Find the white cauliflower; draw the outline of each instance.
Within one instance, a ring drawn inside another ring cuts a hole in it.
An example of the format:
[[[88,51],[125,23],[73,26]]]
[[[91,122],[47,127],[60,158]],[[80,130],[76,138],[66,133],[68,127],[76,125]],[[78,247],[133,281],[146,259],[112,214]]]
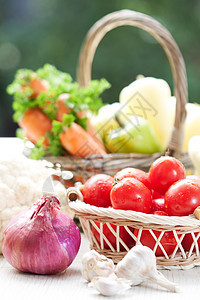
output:
[[[36,200],[42,196],[42,188],[45,180],[53,173],[53,169],[46,167],[44,161],[38,161],[27,158],[22,154],[19,155],[0,157],[0,254],[1,252],[1,244],[2,234],[5,227],[12,217],[31,206]],[[65,193],[65,189],[63,185],[57,184],[55,187],[55,192],[57,197],[59,198]],[[61,209],[73,217],[72,211],[68,208],[67,203],[63,203]]]

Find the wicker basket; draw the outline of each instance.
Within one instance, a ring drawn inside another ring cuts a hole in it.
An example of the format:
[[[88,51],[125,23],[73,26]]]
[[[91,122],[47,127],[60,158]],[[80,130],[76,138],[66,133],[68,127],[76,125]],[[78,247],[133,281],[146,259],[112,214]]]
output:
[[[200,265],[200,259],[199,246],[197,242],[200,236],[200,221],[196,219],[193,215],[182,217],[173,217],[155,215],[132,211],[127,211],[110,208],[101,208],[90,205],[78,200],[74,202],[69,202],[70,207],[76,214],[79,218],[82,228],[90,243],[90,248],[95,250],[113,260],[116,263],[121,260],[130,248],[130,240],[132,239],[133,243],[131,245],[138,244],[142,244],[140,240],[143,230],[148,231],[154,242],[153,250],[155,254],[158,247],[162,250],[162,255],[157,257],[157,264],[159,268],[170,269],[188,269]],[[173,251],[169,256],[162,244],[162,236],[169,232],[173,233],[176,245],[173,249]],[[191,234],[192,240],[190,249],[186,252],[183,247],[182,242],[186,234]],[[130,237],[128,246],[120,235],[120,231],[122,227]],[[107,237],[112,234],[116,240],[116,244],[110,243]],[[107,227],[107,233],[105,237],[103,227],[105,223]],[[93,228],[98,232],[98,240],[96,235]],[[134,229],[138,229],[137,235],[134,234]],[[117,225],[114,228],[111,224]],[[97,226],[97,221],[99,225]]]
[[[121,228],[123,228],[132,240],[133,244],[141,244],[140,240],[144,230],[149,233],[154,242],[154,253],[159,248],[162,253],[157,259],[157,264],[159,268],[172,268],[185,269],[200,265],[200,259],[199,246],[197,242],[200,235],[200,222],[192,215],[185,217],[172,217],[147,214],[139,212],[121,210],[110,208],[103,208],[97,207],[84,203],[80,192],[77,192],[79,200],[68,202],[71,208],[79,218],[82,228],[90,243],[90,247],[112,259],[117,263],[126,254],[130,247],[120,236]],[[177,100],[176,113],[174,128],[169,146],[169,150],[170,154],[179,158],[184,164],[187,169],[193,167],[187,153],[181,153],[183,137],[183,128],[185,117],[185,105],[187,101],[187,82],[184,62],[181,54],[174,40],[167,30],[160,24],[149,16],[136,12],[128,10],[122,10],[108,15],[99,20],[89,31],[81,52],[78,73],[78,80],[81,85],[87,85],[91,78],[92,61],[97,47],[99,43],[105,34],[112,29],[124,25],[129,25],[139,27],[150,33],[162,46],[166,54],[170,64],[174,80],[174,94]],[[84,180],[91,175],[101,172],[113,175],[116,171],[125,167],[135,167],[147,171],[154,160],[162,154],[160,152],[153,155],[127,154],[109,154],[102,157],[90,157],[86,159],[76,159],[67,157],[59,159],[52,158],[52,162],[59,162],[63,168],[71,169],[75,175],[83,176]],[[177,244],[169,256],[162,244],[162,237],[171,231]],[[183,241],[186,234],[190,234],[192,238],[190,249],[184,250]],[[109,242],[107,238],[108,234],[115,236],[115,244]],[[105,237],[103,229],[105,223],[109,232]],[[137,228],[137,235],[134,233]],[[98,234],[95,234],[95,229]]]
[[[176,114],[174,128],[167,150],[169,154],[178,157],[183,163],[188,170],[194,167],[187,153],[183,153],[181,152],[183,140],[183,127],[186,113],[185,110],[185,105],[187,102],[187,81],[184,60],[176,43],[170,34],[162,25],[152,18],[144,14],[129,10],[122,10],[109,14],[101,19],[92,26],[87,35],[80,54],[77,76],[77,80],[81,86],[87,86],[91,79],[92,62],[98,45],[107,32],[119,26],[129,25],[141,28],[152,35],[160,44],[165,52],[171,67],[174,83],[174,95],[177,99],[176,110]],[[77,180],[84,182],[89,177],[98,173],[106,173],[112,175],[116,173],[119,170],[126,167],[135,167],[147,171],[153,161],[164,153],[156,153],[152,155],[138,154],[140,153],[120,154],[113,153],[104,155],[105,156],[97,155],[91,156],[83,159],[71,156],[59,157],[47,157],[48,160],[54,164],[59,163],[63,169],[71,170]]]

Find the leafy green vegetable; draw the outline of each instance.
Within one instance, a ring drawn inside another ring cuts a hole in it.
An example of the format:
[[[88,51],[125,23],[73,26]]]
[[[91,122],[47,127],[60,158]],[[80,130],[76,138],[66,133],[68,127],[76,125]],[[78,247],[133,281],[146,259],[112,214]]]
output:
[[[72,78],[69,74],[58,70],[56,67],[49,64],[45,64],[42,68],[40,68],[36,71],[37,77],[44,79],[48,82],[52,89],[54,89],[58,91],[59,88],[61,94],[67,87],[67,91],[68,90],[73,87],[69,84],[72,83]]]
[[[52,121],[55,117],[57,108],[55,104],[57,100],[59,95],[66,92],[66,91],[71,92],[74,88],[74,84],[70,75],[66,73],[59,71],[55,67],[45,63],[44,67],[39,69],[35,72],[31,70],[27,69],[21,69],[17,71],[14,80],[7,88],[8,94],[13,95],[14,99],[13,104],[14,114],[13,118],[15,122],[19,121],[23,116],[26,110],[37,106],[43,109],[45,113]],[[40,95],[34,96],[34,91],[31,87],[31,81],[36,78],[40,78],[45,80],[49,85],[48,91],[40,93]]]
[[[36,159],[40,158],[46,154],[50,154],[54,156],[60,156],[65,151],[60,143],[59,136],[66,126],[70,127],[72,122],[75,122],[87,130],[87,117],[79,118],[78,112],[85,111],[90,111],[94,113],[97,113],[99,109],[103,104],[100,95],[106,89],[110,88],[110,85],[106,79],[96,80],[92,80],[87,87],[80,87],[76,81],[73,81],[71,76],[67,73],[61,71],[49,64],[46,64],[42,67],[35,71],[35,72],[29,69],[21,69],[17,71],[14,80],[7,88],[8,94],[13,95],[14,100],[13,103],[13,107],[14,113],[13,118],[15,122],[19,121],[27,110],[34,107],[39,107],[52,121],[52,130],[46,134],[49,140],[49,145],[47,149],[45,149],[42,139],[36,144],[32,152],[31,157]],[[59,96],[64,93],[71,95],[65,101],[66,106],[70,108],[69,114],[64,115],[63,121],[62,123],[55,120],[58,107],[56,104]],[[47,82],[48,90],[40,93],[36,92],[32,84],[33,80],[38,78]]]
[[[52,122],[52,130],[46,134],[49,140],[49,146],[47,151],[46,152],[54,156],[59,156],[63,155],[64,152],[66,152],[64,148],[62,146],[60,142],[59,136],[64,130],[65,126],[70,127],[73,121],[74,123],[75,119],[75,116],[71,115],[65,115],[63,119],[63,122],[58,122],[60,121],[54,120]]]
[[[92,80],[87,87],[81,87],[77,86],[70,95],[70,97],[65,101],[66,105],[72,108],[77,112],[83,110],[89,110],[96,113],[102,106],[102,101],[100,97],[98,96],[104,91],[109,88],[110,88],[110,85],[105,78],[102,79],[98,80]]]
[[[19,128],[17,128],[16,131],[16,137],[21,138],[19,139],[25,140],[26,139],[24,135],[23,129]]]
[[[71,76],[67,73],[59,71],[53,66],[49,64],[46,64],[35,72],[29,69],[21,69],[17,71],[14,80],[7,88],[8,94],[13,95],[14,99],[13,103],[14,115],[13,117],[15,122],[20,121],[26,110],[36,106],[40,107],[51,120],[55,119],[57,108],[55,104],[59,96],[64,93],[70,94],[70,96],[66,101],[66,105],[76,112],[83,110],[90,110],[93,112],[97,112],[102,105],[102,101],[99,96],[102,92],[110,87],[110,84],[104,79],[91,81],[88,87],[80,87],[77,82],[73,82]],[[36,78],[40,78],[46,81],[49,85],[48,91],[41,93],[34,98],[34,90],[30,87],[31,81]]]
[[[35,159],[40,159],[40,158],[45,156],[46,154],[46,152],[45,147],[43,143],[44,141],[44,137],[41,137],[39,141],[37,142],[35,146],[32,150],[30,154],[30,158]]]
[[[78,118],[77,116],[76,121],[76,123],[80,125],[83,129],[87,130],[87,122],[88,118],[86,117]]]
[[[59,95],[56,94],[56,96],[52,94],[51,90],[46,91],[48,92],[43,92],[37,96],[39,97],[35,98],[37,99],[37,105],[35,106],[39,106],[48,117],[52,120],[56,118],[57,107],[55,103]]]

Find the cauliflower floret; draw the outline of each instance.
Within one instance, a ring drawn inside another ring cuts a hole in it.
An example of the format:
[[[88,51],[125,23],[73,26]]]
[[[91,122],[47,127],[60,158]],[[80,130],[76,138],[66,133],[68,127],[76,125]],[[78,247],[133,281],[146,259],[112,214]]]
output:
[[[4,177],[4,174],[7,174],[7,169],[6,164],[5,166],[1,160],[0,161],[0,179]]]
[[[0,157],[0,255],[1,253],[1,244],[2,234],[5,227],[10,220],[17,214],[23,211],[29,207],[37,200],[42,196],[43,190],[43,185],[47,178],[52,175],[54,171],[51,166],[44,161],[36,161],[28,158],[21,154],[16,156],[7,155],[3,157]],[[74,213],[67,204],[65,187],[59,182],[55,182],[54,186],[55,194],[61,203],[61,210],[67,214],[72,218],[74,217]]]
[[[15,203],[15,195],[14,190],[10,189],[8,185],[2,182],[0,182],[0,212],[2,215],[2,211],[6,209],[8,207],[12,207]],[[2,219],[2,216],[1,217]]]
[[[36,161],[28,158],[21,154],[19,155],[5,155],[4,157],[0,156],[0,243],[1,241],[2,233],[5,226],[11,219],[13,217],[20,212],[29,207],[40,197],[42,196],[42,190],[43,184],[47,177],[51,176],[53,169],[45,167],[44,162],[40,161]],[[1,254],[1,247],[0,252]]]
[[[13,187],[15,195],[15,198],[18,199],[18,204],[23,205],[27,204],[28,205],[33,202],[34,198],[33,196],[34,194],[35,184],[30,178],[23,176],[21,176],[17,178],[14,186]]]
[[[12,218],[17,214],[23,211],[28,208],[37,200],[42,196],[43,190],[43,185],[46,180],[49,176],[53,174],[54,171],[49,164],[48,167],[45,161],[36,161],[28,158],[21,154],[16,156],[7,155],[3,157],[0,157],[0,255],[1,253],[1,244],[2,234],[5,227]],[[74,217],[74,213],[67,204],[66,195],[66,191],[63,185],[59,182],[55,182],[54,186],[55,194],[61,203],[61,210],[67,214],[72,218]]]
[[[16,177],[11,175],[11,174],[8,173],[8,169],[6,169],[6,173],[2,173],[4,174],[0,179],[0,181],[7,185],[9,187],[10,187],[14,186],[16,179]]]

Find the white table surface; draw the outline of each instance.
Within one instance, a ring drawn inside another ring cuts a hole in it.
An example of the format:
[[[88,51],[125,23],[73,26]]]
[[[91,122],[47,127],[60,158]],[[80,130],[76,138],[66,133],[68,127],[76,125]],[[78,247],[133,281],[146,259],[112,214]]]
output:
[[[168,292],[164,289],[152,284],[136,286],[127,291],[125,295],[110,297],[104,297],[98,294],[98,293],[94,288],[88,287],[81,274],[81,261],[83,254],[89,251],[89,244],[84,234],[82,234],[81,246],[77,256],[71,265],[65,272],[55,275],[37,275],[20,272],[16,270],[1,256],[0,259],[0,299],[3,300],[19,299],[23,300],[25,299],[29,300],[34,299],[40,300],[49,299],[91,299],[95,300],[106,299],[123,299],[152,300],[178,299],[192,299],[192,297],[198,297],[198,292],[200,292],[200,268],[198,267],[188,270],[162,270],[161,272],[170,280],[178,284],[180,288],[180,293],[174,293]]]
[[[69,268],[63,273],[55,275],[37,275],[19,272],[10,265],[7,262],[1,255],[0,258],[0,300],[9,300],[13,299],[30,300],[35,299],[39,300],[50,299],[65,299],[69,300],[84,299],[93,299],[95,300],[107,298],[98,294],[96,290],[88,287],[81,274],[81,261],[83,254],[89,251],[89,243],[84,234],[82,234],[81,246],[77,256]],[[108,299],[123,299],[152,300],[177,299],[192,299],[192,297],[199,297],[198,292],[200,292],[200,267],[196,267],[188,270],[162,270],[161,272],[170,280],[178,284],[180,288],[180,293],[171,293],[155,285],[150,284],[133,287],[122,296],[109,297]],[[9,150],[11,145],[15,144],[14,150],[18,152],[22,151],[23,145],[18,141],[16,145],[17,139],[6,139],[0,138],[0,154],[5,151],[9,144]]]

